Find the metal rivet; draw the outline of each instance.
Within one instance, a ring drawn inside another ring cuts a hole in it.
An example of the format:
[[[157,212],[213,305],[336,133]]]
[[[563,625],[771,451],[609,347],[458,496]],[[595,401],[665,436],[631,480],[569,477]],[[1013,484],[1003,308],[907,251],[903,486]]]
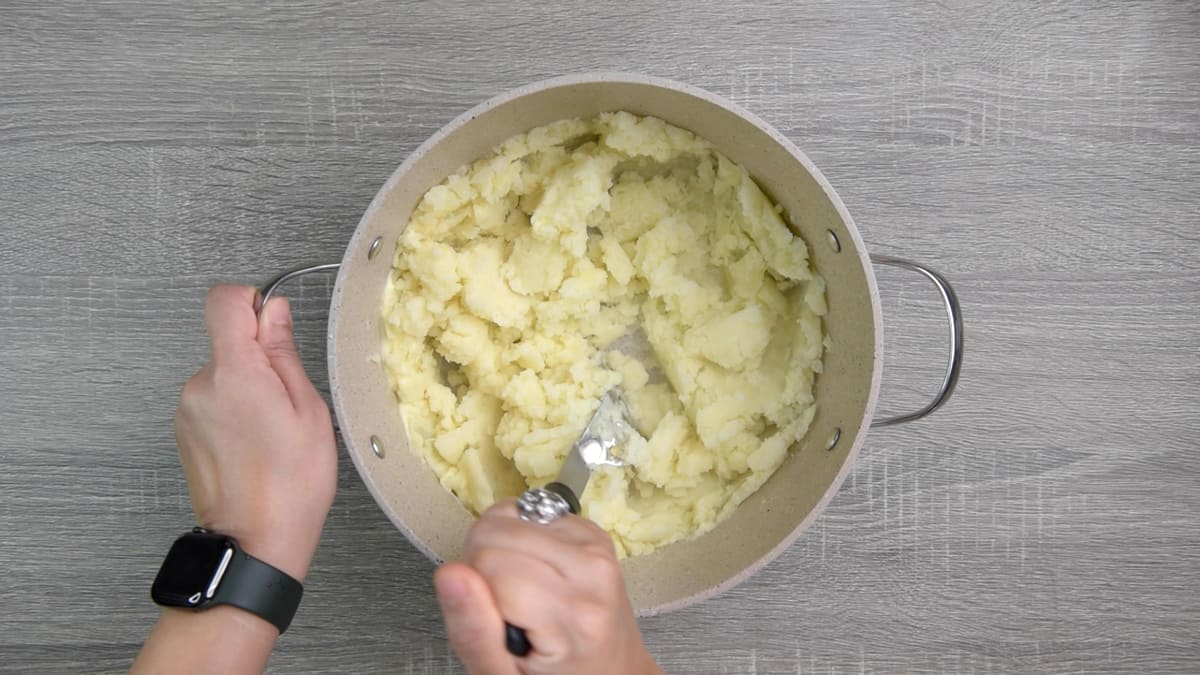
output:
[[[834,430],[827,443],[826,447],[826,451],[831,451],[835,448],[839,441],[842,433],[840,426]]]
[[[829,239],[830,243],[835,252],[839,252],[842,250],[841,246],[840,241],[836,233],[831,229],[827,229],[827,235]]]
[[[382,241],[382,237],[378,235],[372,242],[369,247],[368,251],[367,256],[369,260],[373,259],[378,253],[381,247]]]
[[[374,435],[370,435],[370,445],[373,452],[380,459],[384,458],[385,454],[384,448],[379,438]]]

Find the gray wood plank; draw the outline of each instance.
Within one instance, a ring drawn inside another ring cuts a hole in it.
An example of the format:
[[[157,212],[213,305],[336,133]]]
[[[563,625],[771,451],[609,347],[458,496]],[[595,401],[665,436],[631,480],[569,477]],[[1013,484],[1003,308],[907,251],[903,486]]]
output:
[[[155,616],[146,588],[170,539],[191,521],[170,427],[179,387],[206,354],[199,310],[205,287],[221,281],[257,282],[295,263],[337,259],[364,206],[404,155],[460,111],[512,86],[563,72],[613,67],[678,78],[726,95],[765,117],[809,153],[845,199],[872,249],[930,262],[955,280],[966,310],[969,349],[960,391],[950,406],[926,421],[873,433],[849,480],[811,531],[762,573],[716,600],[643,622],[648,644],[669,671],[682,673],[907,672],[1195,672],[1200,669],[1200,355],[1200,13],[1194,4],[1169,2],[793,3],[789,2],[649,3],[249,2],[207,6],[173,0],[109,0],[86,4],[9,2],[0,11],[0,454],[0,672],[119,672],[127,666]],[[272,659],[272,672],[458,673],[445,641],[429,581],[432,568],[384,519],[343,455],[337,497],[299,615]],[[884,408],[918,406],[935,386],[941,365],[943,318],[921,280],[881,271],[887,340]],[[329,281],[309,278],[293,289],[302,352],[319,387],[327,386],[322,354]]]

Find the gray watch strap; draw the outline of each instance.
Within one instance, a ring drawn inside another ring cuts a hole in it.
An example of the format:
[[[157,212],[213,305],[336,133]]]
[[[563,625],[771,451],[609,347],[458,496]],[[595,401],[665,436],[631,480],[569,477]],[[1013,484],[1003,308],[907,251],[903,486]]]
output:
[[[229,566],[210,604],[226,604],[241,608],[261,617],[276,626],[281,634],[287,629],[299,606],[303,593],[303,587],[301,583],[278,569],[249,555],[239,549],[234,551]]]

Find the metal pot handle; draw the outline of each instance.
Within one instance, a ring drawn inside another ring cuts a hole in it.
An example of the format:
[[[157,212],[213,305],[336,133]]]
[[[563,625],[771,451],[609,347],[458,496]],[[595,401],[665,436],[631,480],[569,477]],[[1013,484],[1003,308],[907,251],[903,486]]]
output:
[[[294,268],[286,271],[268,281],[260,290],[261,297],[255,309],[259,312],[280,285],[292,279],[312,273],[336,270],[340,267],[340,263],[325,263]]]
[[[964,347],[961,306],[953,288],[941,274],[921,264],[889,256],[872,254],[871,259],[875,264],[892,266],[916,271],[932,281],[938,289],[948,316],[950,350],[946,372],[941,387],[932,401],[917,411],[873,421],[870,425],[874,428],[910,422],[927,416],[942,406],[951,396],[957,384],[962,366]],[[285,271],[266,283],[261,290],[261,299],[256,310],[260,310],[275,292],[280,285],[295,278],[313,273],[337,270],[340,263],[325,263],[299,267]]]
[[[917,411],[872,421],[871,428],[888,426],[913,421],[927,416],[943,405],[951,396],[956,387],[962,367],[964,344],[961,307],[956,294],[949,282],[939,273],[921,264],[894,257],[871,254],[871,260],[878,265],[886,265],[916,271],[933,282],[941,295],[948,319],[949,331],[949,357],[943,381],[937,394],[932,401]]]

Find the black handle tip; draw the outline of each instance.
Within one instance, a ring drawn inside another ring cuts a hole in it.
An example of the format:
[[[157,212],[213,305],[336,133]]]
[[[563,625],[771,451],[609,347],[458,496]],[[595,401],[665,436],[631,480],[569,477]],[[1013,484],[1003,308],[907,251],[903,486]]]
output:
[[[564,498],[568,505],[570,512],[575,515],[581,514],[581,506],[578,497],[571,488],[562,483],[555,481],[546,485],[545,489],[555,493]]]
[[[532,646],[528,639],[526,633],[523,629],[508,623],[505,623],[505,639],[507,650],[516,657],[524,657],[532,651]]]

